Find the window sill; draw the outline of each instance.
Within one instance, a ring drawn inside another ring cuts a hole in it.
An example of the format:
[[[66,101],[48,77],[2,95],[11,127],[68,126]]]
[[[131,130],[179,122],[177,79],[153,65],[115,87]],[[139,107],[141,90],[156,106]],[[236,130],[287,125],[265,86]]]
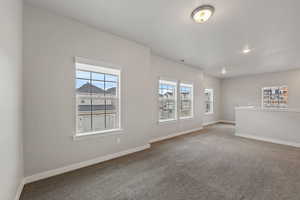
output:
[[[177,122],[177,119],[169,119],[167,120],[162,120],[158,121],[158,124],[161,125],[168,124],[172,124]]]
[[[215,113],[213,112],[208,112],[210,113],[205,113],[205,115],[213,115]]]
[[[73,136],[73,140],[79,140],[91,138],[98,137],[102,137],[116,135],[123,134],[123,129],[110,129],[112,130],[98,131],[94,132],[80,133]]]
[[[183,117],[179,119],[181,120],[187,120],[195,118],[192,116],[188,116],[190,117]]]

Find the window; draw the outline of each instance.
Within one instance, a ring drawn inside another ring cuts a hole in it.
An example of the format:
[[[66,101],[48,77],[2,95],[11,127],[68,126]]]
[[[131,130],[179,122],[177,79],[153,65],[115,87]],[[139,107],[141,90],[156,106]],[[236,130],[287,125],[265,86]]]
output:
[[[161,122],[175,120],[177,119],[177,84],[176,82],[160,80],[159,83],[159,121]]]
[[[98,133],[105,132],[113,130],[120,129],[120,71],[118,70],[96,66],[80,63],[76,63],[76,95],[77,131],[77,135],[81,135]]]
[[[193,85],[180,83],[180,118],[183,119],[188,118],[192,118],[193,116]]]
[[[288,87],[286,86],[282,86],[280,87],[266,87],[262,89],[262,104],[264,108],[287,108],[288,106]]]
[[[214,96],[213,89],[205,89],[205,113],[208,114],[213,114],[214,110],[213,111],[214,100]]]

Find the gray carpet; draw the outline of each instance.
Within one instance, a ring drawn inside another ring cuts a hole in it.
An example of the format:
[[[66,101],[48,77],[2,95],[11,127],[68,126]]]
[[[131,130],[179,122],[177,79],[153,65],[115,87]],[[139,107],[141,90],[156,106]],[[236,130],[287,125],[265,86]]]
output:
[[[230,125],[216,125],[199,132],[154,144],[151,149],[124,157],[37,182],[25,186],[21,199],[26,200],[300,200],[300,149],[245,139],[233,136],[234,127]]]

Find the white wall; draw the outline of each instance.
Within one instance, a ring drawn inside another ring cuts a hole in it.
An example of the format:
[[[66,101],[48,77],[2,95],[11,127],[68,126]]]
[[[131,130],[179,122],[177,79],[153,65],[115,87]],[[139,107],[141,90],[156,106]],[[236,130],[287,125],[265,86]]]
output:
[[[152,120],[151,139],[153,140],[173,134],[189,130],[200,128],[202,125],[204,108],[203,99],[204,94],[203,89],[203,74],[200,70],[180,64],[158,56],[152,54],[151,59],[151,77],[152,75],[151,84],[152,89],[151,92],[151,107],[155,108],[151,111]],[[158,99],[158,81],[160,77],[164,79],[171,80],[180,81],[186,83],[192,83],[194,87],[194,117],[191,119],[179,120],[172,122],[167,122],[159,124],[158,121],[159,110]]]
[[[148,144],[150,140],[176,132],[201,127],[202,123],[203,104],[200,99],[203,94],[202,81],[202,71],[164,59],[157,56],[152,56],[149,48],[138,44],[97,30],[88,26],[64,17],[58,16],[47,11],[26,4],[24,11],[24,61],[25,73],[24,89],[25,109],[24,114],[25,136],[24,141],[25,149],[25,175],[29,176],[37,173],[44,172],[109,154]],[[124,130],[121,135],[113,135],[101,137],[94,137],[76,141],[72,139],[75,129],[75,119],[74,64],[73,59],[75,55],[90,59],[108,62],[120,66],[122,70],[122,84],[121,88],[122,102],[122,126]],[[177,123],[162,126],[157,124],[158,117],[157,94],[157,82],[160,75],[180,80],[191,81],[195,84],[195,118]],[[121,144],[117,143],[117,138],[121,138]]]
[[[25,5],[24,44],[25,85],[25,112],[24,116],[25,130],[25,172],[26,176],[72,164],[143,145],[148,143],[149,126],[150,116],[146,114],[151,112],[148,95],[149,87],[147,80],[150,69],[150,51],[147,47],[101,32],[72,20],[52,14],[40,9]],[[74,141],[72,137],[75,131],[75,107],[74,56],[107,62],[121,67],[122,73],[121,77],[122,83],[121,89],[122,103],[122,121],[123,134],[89,138],[84,140]],[[117,138],[121,138],[121,143],[117,145]]]
[[[235,114],[234,107],[239,106],[244,106],[251,105],[261,107],[261,96],[262,92],[260,88],[268,86],[276,86],[287,85],[289,88],[289,108],[296,109],[300,109],[300,92],[299,88],[300,84],[300,70],[292,70],[283,72],[271,73],[256,75],[227,79],[221,81],[222,89],[221,87],[222,93],[222,116],[222,120],[235,121]]]
[[[214,113],[212,114],[204,114],[203,121],[204,124],[207,124],[216,122],[220,120],[220,113],[221,95],[221,82],[218,78],[205,74],[204,77],[204,82],[203,82],[205,90],[206,89],[213,89],[214,93],[214,103],[213,107],[214,109]]]
[[[22,102],[21,104],[22,96],[22,0],[1,0],[0,5],[0,22],[1,26],[0,41],[0,66],[1,70],[0,77],[0,109],[1,113],[0,118],[1,127],[0,142],[0,155],[1,159],[0,170],[0,200],[13,200],[23,177],[23,167],[22,144]]]
[[[247,108],[237,108],[235,114],[236,112],[236,122],[235,135],[274,143],[289,145],[297,147],[300,147],[299,120],[300,122],[300,110],[290,110],[290,111],[274,109]]]

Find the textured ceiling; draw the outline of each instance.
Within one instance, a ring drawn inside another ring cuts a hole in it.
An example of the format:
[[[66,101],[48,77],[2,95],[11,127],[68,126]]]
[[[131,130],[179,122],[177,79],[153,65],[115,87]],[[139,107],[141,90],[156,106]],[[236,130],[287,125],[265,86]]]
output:
[[[228,77],[286,70],[300,67],[300,41],[299,37],[300,25],[300,0],[294,0],[83,0],[27,0],[25,1],[66,16],[71,17],[85,23],[114,34],[149,46],[157,54],[178,61],[184,59],[185,63],[202,69],[209,74],[220,77]],[[192,10],[202,4],[212,4],[216,9],[214,16],[206,24],[194,24],[190,17]],[[253,51],[246,55],[242,54],[242,49],[248,45]],[[221,74],[221,70],[224,66],[228,70],[225,76]]]

